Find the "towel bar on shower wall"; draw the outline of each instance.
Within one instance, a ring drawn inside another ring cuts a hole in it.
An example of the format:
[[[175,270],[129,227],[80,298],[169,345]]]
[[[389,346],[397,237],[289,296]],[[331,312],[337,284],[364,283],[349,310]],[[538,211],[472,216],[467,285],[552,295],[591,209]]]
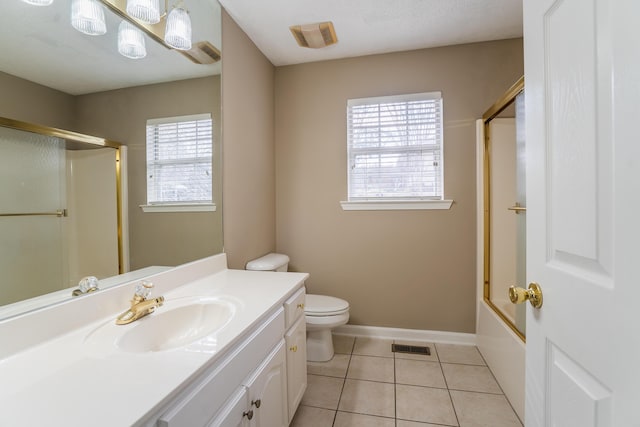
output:
[[[514,206],[507,208],[508,210],[515,211],[516,214],[518,214],[521,212],[526,212],[526,207],[521,207],[519,203],[515,202]]]
[[[67,211],[66,209],[62,209],[54,212],[47,212],[25,213],[0,213],[0,217],[25,216],[51,216],[64,217],[68,216]]]

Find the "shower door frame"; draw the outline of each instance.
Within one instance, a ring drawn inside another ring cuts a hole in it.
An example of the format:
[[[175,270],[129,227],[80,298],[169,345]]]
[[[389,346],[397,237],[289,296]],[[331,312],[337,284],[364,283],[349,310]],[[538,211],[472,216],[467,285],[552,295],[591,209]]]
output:
[[[491,165],[489,153],[491,136],[490,127],[491,120],[495,118],[510,105],[514,102],[517,96],[524,91],[524,75],[506,91],[483,115],[484,139],[483,162],[483,198],[484,224],[483,222],[484,233],[483,292],[483,300],[508,327],[524,342],[526,342],[526,335],[517,328],[515,322],[502,312],[502,310],[493,303],[491,299],[491,292],[490,279],[491,267],[490,263],[491,259],[490,239],[491,223]]]
[[[39,125],[3,117],[0,117],[0,127],[8,128],[48,136],[64,139],[67,145],[106,147],[115,149],[116,161],[115,169],[116,177],[116,201],[117,223],[118,268],[119,274],[127,273],[128,267],[125,239],[126,239],[125,230],[126,226],[123,215],[124,204],[123,185],[124,172],[122,166],[124,153],[123,149],[124,145],[118,142],[98,137],[62,129]]]

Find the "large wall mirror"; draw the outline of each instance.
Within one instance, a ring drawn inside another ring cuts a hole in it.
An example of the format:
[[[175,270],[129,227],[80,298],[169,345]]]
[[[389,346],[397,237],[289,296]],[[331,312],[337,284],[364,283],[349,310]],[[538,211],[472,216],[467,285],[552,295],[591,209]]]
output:
[[[151,266],[175,266],[223,251],[222,218],[220,76],[221,64],[216,55],[221,53],[221,11],[217,0],[185,0],[181,3],[189,12],[192,24],[193,49],[187,54],[166,47],[145,33],[146,57],[139,59],[126,58],[118,52],[118,29],[123,18],[112,10],[113,5],[124,8],[125,0],[99,0],[105,15],[107,33],[94,37],[78,32],[71,24],[72,0],[54,0],[49,6],[34,6],[22,0],[4,1],[0,22],[0,51],[4,52],[0,66],[0,116],[41,126],[68,130],[121,143],[127,150],[126,220],[128,228],[127,270],[143,270]],[[148,120],[210,113],[213,123],[213,161],[211,173],[215,210],[199,211],[145,212],[140,208],[147,203],[146,128]],[[39,308],[32,300],[40,298],[45,305],[71,298],[67,282],[59,283],[54,279],[40,278],[33,283],[11,283],[12,287],[30,287],[28,309]],[[39,232],[14,235],[10,240],[0,235],[0,252],[7,254],[15,253],[12,246],[19,244],[36,248],[42,246],[29,239],[42,237]],[[36,268],[43,251],[28,251],[16,262]],[[20,301],[3,301],[3,290],[10,281],[4,274],[0,281],[0,321],[9,302],[15,307]],[[21,148],[20,137],[9,131],[10,143],[0,139],[0,150]],[[83,190],[86,194],[115,202],[114,198],[97,185]],[[21,174],[40,173],[44,159],[39,162],[20,164]],[[82,251],[68,246],[59,252],[49,247],[53,257],[68,268],[68,260],[60,260],[60,253]],[[15,212],[12,200],[0,200],[0,212]],[[106,284],[118,284],[118,279],[104,277],[110,273],[96,271],[95,275]],[[26,148],[45,156],[60,150],[31,148]],[[59,298],[38,297],[52,292],[60,294]],[[99,258],[101,250],[93,248],[91,255]],[[12,221],[15,217],[0,217],[0,221]],[[114,256],[104,247],[104,257]],[[176,2],[166,2],[170,10]],[[64,238],[65,246],[74,239]],[[73,156],[83,156],[82,149]],[[17,192],[24,199],[30,195]],[[5,311],[15,316],[16,310]],[[92,166],[85,173],[97,170]]]

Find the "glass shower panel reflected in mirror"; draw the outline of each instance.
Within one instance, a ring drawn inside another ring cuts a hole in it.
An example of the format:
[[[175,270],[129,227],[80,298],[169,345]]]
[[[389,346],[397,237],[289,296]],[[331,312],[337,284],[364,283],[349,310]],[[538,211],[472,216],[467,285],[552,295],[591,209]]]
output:
[[[515,332],[524,340],[526,333],[526,308],[524,304],[514,305],[509,298],[509,286],[526,287],[526,210],[525,175],[526,159],[524,130],[524,82],[521,78],[498,102],[485,113],[484,121],[485,125],[484,174],[485,249],[484,300],[507,324]]]
[[[63,263],[64,251],[63,237],[64,233],[64,224],[58,212],[64,209],[66,204],[65,185],[65,157],[64,140],[54,137],[46,136],[5,128],[0,128],[1,153],[0,158],[0,199],[2,203],[0,210],[0,233],[3,237],[0,247],[0,269],[3,275],[0,290],[0,306],[60,289],[66,273]]]
[[[116,161],[116,149],[108,147],[75,150],[79,144],[71,145],[65,139],[0,126],[0,236],[0,269],[3,273],[0,288],[0,306],[13,303],[77,285],[80,278],[90,275],[102,278],[118,275],[120,266],[118,240]]]

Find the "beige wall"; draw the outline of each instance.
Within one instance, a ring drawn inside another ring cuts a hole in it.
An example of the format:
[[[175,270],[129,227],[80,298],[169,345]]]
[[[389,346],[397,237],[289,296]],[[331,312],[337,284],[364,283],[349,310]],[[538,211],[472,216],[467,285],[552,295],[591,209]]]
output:
[[[0,117],[8,118],[46,126],[68,129],[73,128],[74,118],[75,97],[71,95],[4,73],[0,71],[0,87],[1,91],[0,102]]]
[[[275,170],[274,145],[274,67],[223,9],[222,18],[223,59],[222,64],[223,129],[224,139],[223,161],[224,165],[223,180],[225,250],[230,268],[244,268],[247,261],[275,250]]]
[[[215,129],[220,130],[220,76],[209,77],[102,92],[77,97],[76,120],[78,131],[119,141],[128,145],[130,253],[131,270],[151,265],[176,265],[221,252],[222,248],[222,209],[220,197],[221,187],[221,152],[220,135],[214,135],[214,201],[218,206],[217,212],[177,213],[143,213],[139,206],[146,203],[146,119],[212,112]]]
[[[351,303],[351,324],[475,333],[475,120],[512,84],[523,74],[522,39],[517,39],[304,64],[277,68],[275,90],[277,251],[290,255],[292,270],[309,272],[308,292],[340,296]],[[338,202],[347,198],[346,159],[346,99],[427,91],[442,91],[444,102],[444,139],[445,197],[456,201],[448,211],[343,211]]]

